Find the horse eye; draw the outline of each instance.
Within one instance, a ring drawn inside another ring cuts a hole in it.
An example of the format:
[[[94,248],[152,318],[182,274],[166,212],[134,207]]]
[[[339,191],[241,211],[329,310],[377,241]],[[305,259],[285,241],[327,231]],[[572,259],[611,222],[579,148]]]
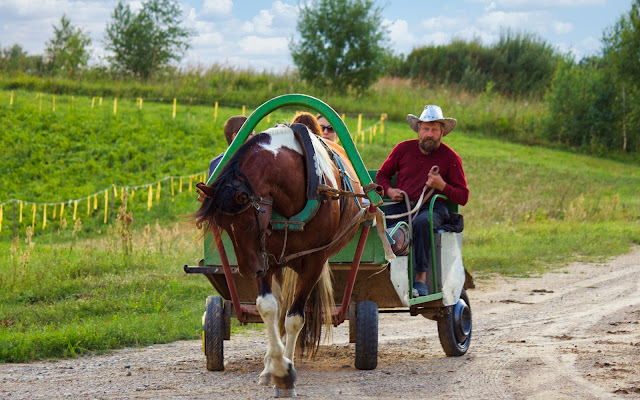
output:
[[[236,192],[235,199],[236,203],[241,205],[246,204],[249,200],[249,196],[244,192]]]

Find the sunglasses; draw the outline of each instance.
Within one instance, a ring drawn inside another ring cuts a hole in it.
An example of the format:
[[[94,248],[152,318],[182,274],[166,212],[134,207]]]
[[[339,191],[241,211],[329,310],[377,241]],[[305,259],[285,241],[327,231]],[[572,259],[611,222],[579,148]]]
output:
[[[334,128],[330,125],[324,126],[326,125],[320,125],[320,126],[323,131],[326,130],[329,132],[334,132]]]

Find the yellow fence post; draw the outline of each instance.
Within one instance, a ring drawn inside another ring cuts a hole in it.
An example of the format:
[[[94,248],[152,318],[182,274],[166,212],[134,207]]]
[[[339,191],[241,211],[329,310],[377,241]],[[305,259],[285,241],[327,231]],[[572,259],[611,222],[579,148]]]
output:
[[[218,121],[217,120],[218,112],[218,102],[216,101],[214,105],[214,122]]]
[[[54,220],[56,219],[57,211],[57,204],[54,204],[54,206],[52,218]]]
[[[171,184],[171,193],[172,197],[175,195],[174,190],[174,179],[175,178],[171,177],[170,186]]]
[[[62,203],[61,205],[60,216],[60,220],[64,219],[63,218],[63,214],[65,206],[65,203]]]
[[[0,233],[2,230],[3,213],[3,205],[0,205]]]
[[[52,111],[55,112],[55,95],[53,95],[52,102]]]
[[[12,106],[14,102],[14,90],[11,90],[10,97],[10,106]]]
[[[175,119],[176,115],[177,102],[177,98],[174,98],[173,103],[173,115],[172,113],[173,119]]]
[[[22,223],[23,219],[23,203],[24,202],[20,201],[20,209],[19,222]]]
[[[149,186],[148,199],[148,210],[150,210],[152,206],[153,196],[153,185],[150,184]]]
[[[43,217],[43,224],[42,229],[44,230],[46,228],[47,216],[47,205],[45,202],[44,206]]]
[[[183,179],[184,178],[180,177],[179,182],[179,193],[182,193]]]
[[[246,107],[244,104],[242,107],[242,116],[245,116],[246,111]]]
[[[159,202],[160,198],[161,188],[161,184],[160,180],[157,184],[156,201],[157,202]]]
[[[107,223],[108,209],[109,193],[109,189],[105,190],[105,208],[104,217],[104,221],[105,225]]]
[[[87,199],[88,203],[87,204],[87,216],[90,216],[91,204],[91,199],[90,195]]]
[[[117,99],[118,98],[114,97],[113,114],[116,115],[117,113]]]
[[[98,194],[94,195],[94,210],[97,210],[98,206],[98,195],[96,195]]]
[[[73,218],[74,222],[76,220],[77,210],[78,201],[76,199],[74,202],[74,207]]]
[[[92,99],[91,106],[92,111],[94,108],[95,101],[96,97],[93,97]]]
[[[36,208],[36,204],[34,203],[32,207],[32,232],[34,231],[35,227]]]

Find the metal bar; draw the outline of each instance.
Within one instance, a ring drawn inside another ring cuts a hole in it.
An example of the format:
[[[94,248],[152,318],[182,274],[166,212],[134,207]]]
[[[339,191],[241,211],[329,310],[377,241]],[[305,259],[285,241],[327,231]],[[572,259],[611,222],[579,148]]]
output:
[[[216,274],[220,273],[220,269],[219,267],[209,266],[192,266],[184,265],[183,269],[184,269],[185,273],[189,273],[194,274],[192,273],[212,274]]]
[[[435,202],[437,198],[442,198],[445,200],[449,199],[445,195],[439,194],[435,194],[432,198],[430,203],[429,210],[430,236],[431,255],[432,261],[433,290],[433,293],[438,293],[437,282],[437,272],[436,263],[435,248],[434,239],[433,214],[433,209]]]
[[[409,300],[409,305],[411,306],[430,302],[431,301],[442,299],[443,295],[442,292],[438,292],[440,293],[430,294],[432,295],[423,296],[415,298]]]
[[[243,322],[243,313],[234,279],[232,273],[231,269],[222,241],[220,233],[216,227],[212,226],[212,231],[220,256],[223,266],[225,276],[226,280],[229,290],[235,313],[238,320]]]
[[[264,103],[255,110],[249,117],[240,130],[211,176],[206,183],[211,184],[235,152],[246,140],[251,132],[265,116],[279,108],[286,106],[305,106],[323,115],[334,128],[349,159],[363,187],[365,187],[370,184],[372,180],[362,160],[344,123],[336,111],[322,101],[314,97],[302,94],[286,94],[274,98]],[[373,189],[366,193],[372,204],[378,205],[382,203],[382,198]]]
[[[334,320],[334,325],[340,324],[345,320],[354,286],[359,265],[366,241],[371,225],[365,224],[362,229],[361,234],[354,256],[348,280],[345,286],[345,290],[340,308]],[[376,206],[372,204],[369,207],[369,212],[371,213],[375,212]]]

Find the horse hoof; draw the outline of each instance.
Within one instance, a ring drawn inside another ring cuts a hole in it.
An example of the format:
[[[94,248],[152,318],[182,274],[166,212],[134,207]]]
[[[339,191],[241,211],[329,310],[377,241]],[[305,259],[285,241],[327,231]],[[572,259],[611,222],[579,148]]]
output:
[[[266,386],[271,386],[271,374],[267,373],[259,376],[259,385]]]
[[[287,389],[281,389],[277,387],[275,387],[275,397],[278,398],[295,397],[297,396],[295,390],[295,388]]]

